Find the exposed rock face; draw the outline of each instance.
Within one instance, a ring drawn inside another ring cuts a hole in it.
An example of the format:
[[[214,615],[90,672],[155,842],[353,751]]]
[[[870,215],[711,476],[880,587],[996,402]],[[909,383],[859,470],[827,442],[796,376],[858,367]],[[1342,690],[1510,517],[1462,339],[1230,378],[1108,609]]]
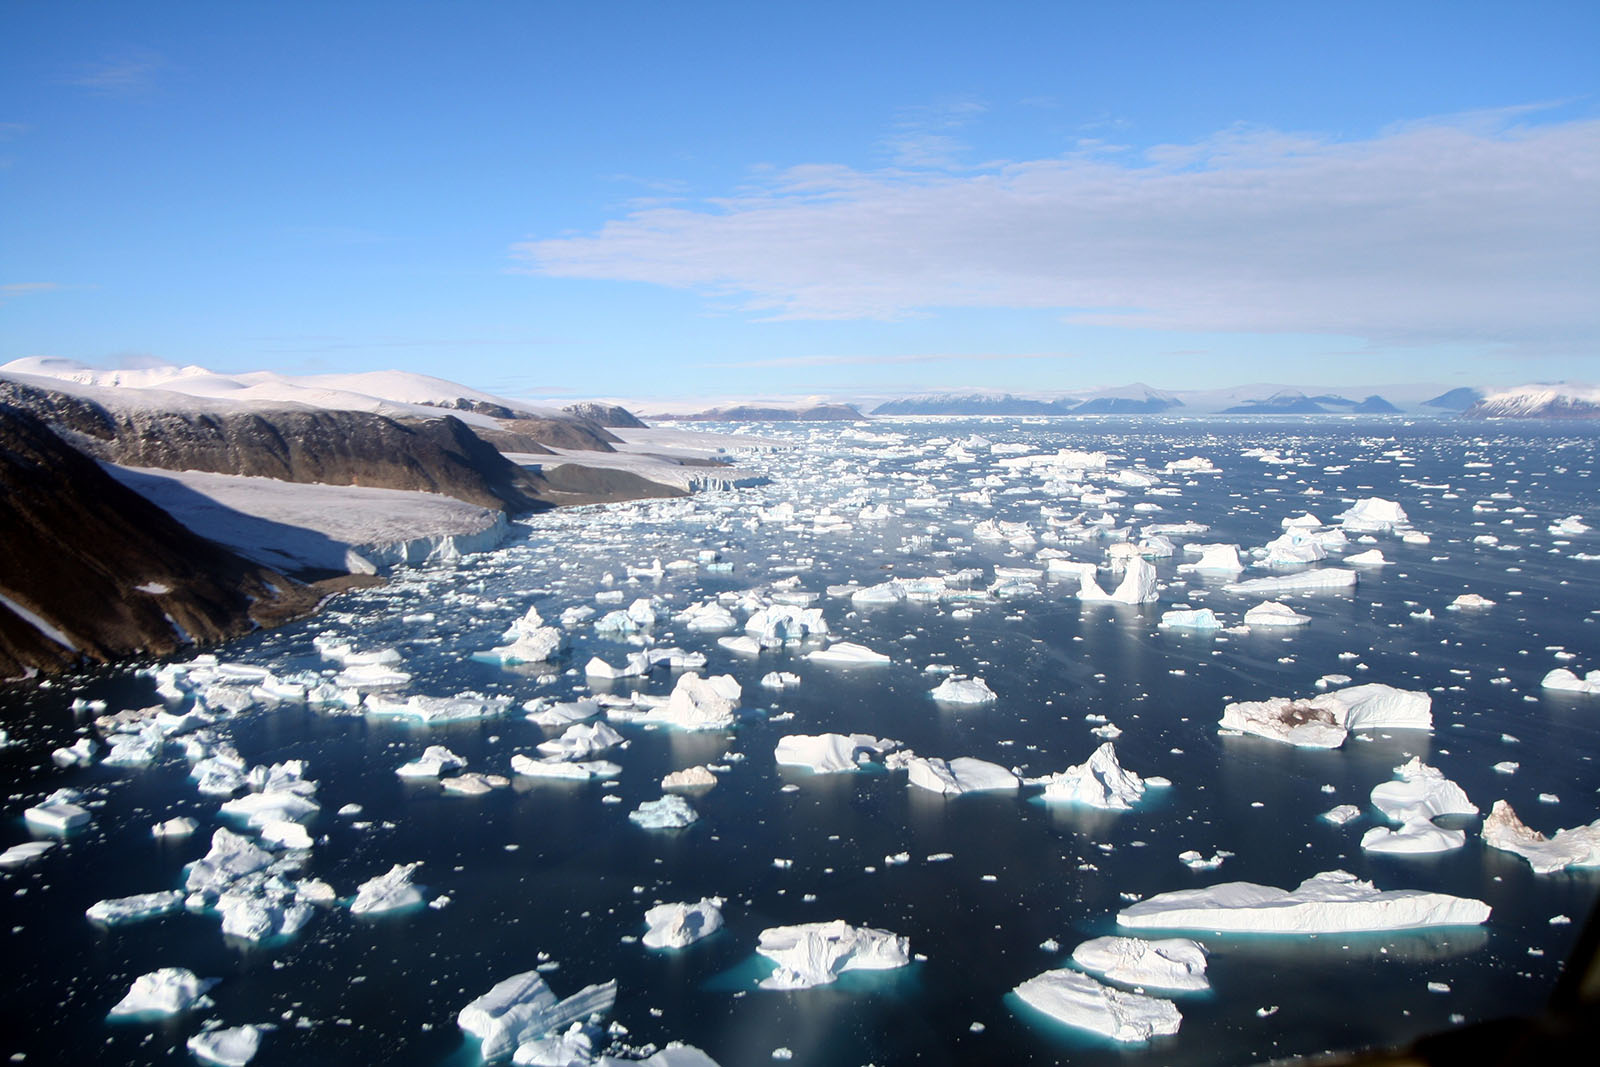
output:
[[[514,465],[457,418],[398,419],[372,413],[292,408],[207,413],[132,408],[118,412],[66,394],[0,379],[0,401],[32,412],[90,455],[121,465],[260,476],[295,482],[358,485],[441,493],[485,507],[525,512],[549,506],[542,478]]]
[[[584,402],[564,407],[563,411],[603,427],[614,428],[646,428],[646,424],[620,405],[611,405],[592,402]]]
[[[129,655],[171,653],[186,643],[211,644],[310,612],[329,589],[301,585],[192,534],[163,511],[109,477],[96,462],[66,443],[41,419],[12,405],[0,404],[0,580],[0,678],[64,668],[84,658],[98,662]]]
[[[519,414],[514,420],[503,420],[498,429],[475,428],[474,432],[500,450],[511,452],[549,453],[551,447],[557,448],[607,452],[616,451],[610,446],[620,440],[595,422],[583,419],[548,419]]]

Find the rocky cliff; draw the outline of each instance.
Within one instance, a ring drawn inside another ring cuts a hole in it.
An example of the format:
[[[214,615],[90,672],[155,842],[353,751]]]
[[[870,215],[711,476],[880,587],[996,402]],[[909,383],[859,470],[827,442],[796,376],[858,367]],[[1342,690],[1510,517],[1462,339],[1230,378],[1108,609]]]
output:
[[[84,660],[105,661],[130,655],[171,653],[188,643],[211,644],[308,613],[332,587],[303,585],[243,559],[189,532],[155,505],[110,478],[96,462],[61,439],[42,419],[11,404],[0,403],[0,580],[0,679],[62,669]]]

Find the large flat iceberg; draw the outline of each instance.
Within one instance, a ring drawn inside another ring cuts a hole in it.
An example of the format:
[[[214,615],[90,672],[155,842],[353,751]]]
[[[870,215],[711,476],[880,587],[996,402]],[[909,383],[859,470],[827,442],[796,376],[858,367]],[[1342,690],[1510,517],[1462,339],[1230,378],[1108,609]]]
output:
[[[1020,779],[1011,771],[997,764],[969,757],[958,757],[948,761],[934,757],[912,757],[905,764],[910,785],[946,795],[952,796],[975,792],[1014,791],[1021,785]]]
[[[1184,929],[1244,932],[1300,934],[1396,930],[1438,926],[1483,924],[1490,915],[1490,906],[1482,901],[1433,892],[1410,890],[1380,891],[1372,884],[1344,871],[1330,871],[1311,876],[1292,891],[1246,882],[1223,883],[1207,888],[1183,890],[1159,894],[1125,908],[1117,916],[1118,925],[1139,929]]]
[[[885,930],[851,926],[842,920],[767,928],[759,936],[757,952],[778,964],[773,973],[759,983],[764,989],[801,989],[833,982],[844,971],[893,969],[908,965],[911,959],[908,939]]]
[[[1014,991],[1017,997],[1031,1007],[1066,1025],[1085,1030],[1125,1043],[1146,1042],[1153,1036],[1175,1034],[1181,1025],[1181,1014],[1172,1001],[1136,993],[1116,990],[1083,973],[1065,969],[1044,972],[1018,985]]]
[[[1186,938],[1176,938],[1151,941],[1135,937],[1103,936],[1081,943],[1072,952],[1072,961],[1084,969],[1101,974],[1108,979],[1128,985],[1145,986],[1174,991],[1197,991],[1209,989],[1209,982],[1205,975],[1207,952],[1200,943]]]
[[[1343,744],[1350,731],[1373,729],[1432,729],[1431,696],[1423,692],[1403,690],[1380,683],[1371,683],[1303,699],[1275,697],[1262,701],[1235,702],[1226,706],[1218,726],[1225,730],[1234,730],[1301,747],[1336,748]]]

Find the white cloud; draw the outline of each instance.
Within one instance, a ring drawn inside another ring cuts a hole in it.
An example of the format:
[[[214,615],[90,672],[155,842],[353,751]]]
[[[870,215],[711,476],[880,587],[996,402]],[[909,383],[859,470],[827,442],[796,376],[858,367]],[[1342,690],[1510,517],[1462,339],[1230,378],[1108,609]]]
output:
[[[1509,112],[1408,124],[1358,142],[1237,127],[1195,144],[1158,146],[1140,154],[1094,145],[1089,151],[950,174],[816,164],[756,177],[756,185],[701,205],[640,208],[606,223],[594,234],[521,242],[513,251],[531,273],[562,277],[640,281],[700,291],[766,317],[803,319],[900,318],[939,308],[1056,308],[1074,322],[1162,329],[1329,333],[1408,342],[1472,339],[1531,345],[1594,337],[1600,320],[1600,119],[1518,126]]]

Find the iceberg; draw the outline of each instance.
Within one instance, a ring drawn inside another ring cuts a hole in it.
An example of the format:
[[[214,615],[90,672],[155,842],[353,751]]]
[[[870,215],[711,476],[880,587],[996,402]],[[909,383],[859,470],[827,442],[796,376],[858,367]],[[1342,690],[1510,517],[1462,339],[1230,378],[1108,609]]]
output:
[[[1029,784],[1042,784],[1044,789],[1040,799],[1048,803],[1072,803],[1110,810],[1128,810],[1142,798],[1147,785],[1141,777],[1122,768],[1118,761],[1111,741],[1106,741],[1084,763],[1073,766],[1057,774],[1030,780]]]
[[[407,864],[396,864],[386,873],[361,884],[349,908],[352,914],[375,914],[419,906],[424,902],[423,892],[412,881],[413,872],[420,866],[420,861]]]
[[[736,722],[736,712],[742,691],[738,682],[730,675],[719,675],[703,678],[693,671],[680,675],[665,706],[653,708],[642,717],[642,721],[653,722],[688,731],[725,729]]]
[[[1484,821],[1481,832],[1485,845],[1516,854],[1527,860],[1535,873],[1544,874],[1572,867],[1587,868],[1600,866],[1600,820],[1573,828],[1558,830],[1551,838],[1526,826],[1507,801],[1497,800]]]
[[[628,815],[628,820],[645,829],[677,829],[686,827],[698,820],[698,815],[682,796],[675,794],[668,794],[657,800],[644,802]]]
[[[272,865],[273,857],[248,838],[225,828],[218,828],[213,834],[210,848],[206,856],[188,865],[185,870],[185,888],[189,893],[216,894],[225,889],[230,883]]]
[[[1235,932],[1302,934],[1397,930],[1452,925],[1478,925],[1487,921],[1491,908],[1482,901],[1426,891],[1406,890],[1383,891],[1349,873],[1337,870],[1313,875],[1292,891],[1246,882],[1223,883],[1206,888],[1161,893],[1127,907],[1117,914],[1118,925],[1139,929],[1190,929]]]
[[[1375,729],[1432,729],[1431,696],[1427,693],[1403,690],[1379,683],[1370,683],[1299,700],[1277,697],[1261,701],[1238,702],[1226,705],[1218,726],[1225,730],[1235,730],[1303,748],[1339,748],[1351,731]]]
[[[1471,803],[1464,791],[1435,768],[1423,763],[1418,756],[1394,770],[1399,780],[1379,784],[1371,791],[1371,802],[1389,820],[1401,823],[1428,822],[1441,815],[1477,815],[1480,809]]]
[[[0,869],[11,869],[23,866],[39,858],[55,846],[54,841],[27,841],[10,847],[0,854]]]
[[[1201,558],[1193,563],[1180,564],[1177,569],[1180,573],[1220,574],[1233,575],[1244,571],[1244,566],[1239,558],[1237,546],[1233,544],[1206,544],[1198,547],[1201,552]]]
[[[261,1038],[261,1028],[252,1024],[202,1032],[187,1038],[186,1046],[199,1062],[217,1067],[245,1067],[254,1057],[258,1050]]]
[[[92,818],[89,811],[76,802],[82,799],[75,789],[58,789],[38,804],[24,809],[24,820],[31,826],[48,832],[63,833],[88,824]]]
[[[501,638],[506,644],[476,655],[475,659],[506,664],[546,662],[559,653],[565,641],[565,635],[560,628],[546,625],[536,607],[530,607],[525,615],[514,622]]]
[[[1267,543],[1261,555],[1260,562],[1268,566],[1280,566],[1310,563],[1326,559],[1327,553],[1320,539],[1315,535],[1298,528],[1290,528],[1279,537]]]
[[[819,735],[786,735],[781,737],[775,749],[775,762],[781,766],[800,766],[819,774],[855,771],[859,766],[858,755],[868,756],[881,754],[895,747],[895,743],[865,734],[850,734],[827,733]]]
[[[821,608],[802,608],[781,604],[774,604],[754,612],[745,624],[745,632],[753,637],[762,648],[780,647],[789,642],[797,642],[809,637],[821,637],[829,632]]]
[[[163,968],[145,974],[136,979],[122,999],[109,1010],[108,1016],[113,1018],[170,1016],[194,1007],[209,989],[218,984],[219,979],[201,979],[185,968]]]
[[[717,783],[716,777],[708,767],[699,765],[672,772],[664,776],[661,781],[662,790],[709,788],[714,787]]]
[[[1600,670],[1591,670],[1581,678],[1574,672],[1566,668],[1556,668],[1547,673],[1541,681],[1541,686],[1546,689],[1590,695],[1600,695]]]
[[[1484,609],[1494,606],[1494,601],[1474,593],[1460,594],[1447,606],[1447,610],[1471,610]]]
[[[569,997],[559,1001],[538,970],[530,970],[503,980],[464,1007],[457,1015],[457,1026],[480,1041],[480,1054],[485,1061],[499,1060],[511,1055],[523,1044],[555,1032],[609,1010],[615,1001],[617,989],[615,980],[588,986]]]
[[[370,693],[362,700],[367,714],[380,717],[408,718],[424,725],[428,725],[500,717],[510,705],[510,697],[489,697],[480,693],[468,691],[449,697],[437,697],[413,695],[402,701],[384,694]]]
[[[906,762],[909,785],[925,789],[948,796],[956,796],[974,792],[1012,792],[1020,786],[1020,779],[1011,771],[997,764],[969,757],[960,757],[947,761],[937,758],[913,757]]]
[[[931,693],[932,699],[939,703],[969,705],[976,705],[994,702],[999,698],[982,678],[960,679],[948,676]]]
[[[1298,613],[1280,602],[1274,601],[1266,601],[1245,611],[1244,622],[1247,626],[1264,628],[1281,627],[1292,627],[1308,624],[1311,620],[1310,616]]]
[[[1210,988],[1205,974],[1208,953],[1201,944],[1190,939],[1176,938],[1151,941],[1133,937],[1105,936],[1085,941],[1073,950],[1071,958],[1078,966],[1102,975],[1109,980],[1125,984],[1177,991],[1200,991]]]
[[[1205,631],[1219,630],[1224,626],[1212,610],[1204,609],[1174,609],[1163,612],[1159,625],[1160,628]]]
[[[701,898],[698,903],[670,903],[657,905],[647,910],[643,918],[648,928],[642,940],[646,947],[654,949],[677,949],[685,947],[713,933],[724,925],[721,910],[724,903],[722,897]]]
[[[1233,593],[1270,595],[1291,592],[1315,592],[1348,588],[1357,584],[1357,573],[1350,569],[1323,567],[1297,573],[1255,578],[1229,584],[1224,586],[1225,591]]]
[[[891,662],[890,657],[876,652],[859,644],[843,641],[839,641],[824,648],[811,651],[804,656],[808,661],[832,665],[883,665]]]
[[[1381,566],[1388,565],[1390,561],[1385,558],[1380,549],[1372,549],[1364,552],[1344,557],[1345,564],[1364,566]]]
[[[510,766],[513,773],[532,778],[572,780],[586,780],[594,778],[614,778],[621,774],[621,767],[616,763],[604,760],[586,761],[566,761],[558,758],[535,760],[521,753],[511,756]]]
[[[834,982],[844,971],[895,969],[911,963],[908,939],[885,930],[851,926],[842,920],[767,928],[760,933],[756,951],[777,963],[776,969],[759,983],[761,988],[783,990],[803,989]]]
[[[581,761],[624,742],[623,736],[605,722],[573,724],[558,738],[539,743],[535,748],[548,757],[568,761]]]
[[[422,756],[399,767],[395,773],[401,778],[437,778],[446,772],[463,769],[466,765],[466,760],[452,752],[445,746],[427,746]]]
[[[1181,1025],[1181,1014],[1172,1001],[1137,993],[1116,990],[1081,972],[1063,969],[1044,972],[1018,985],[1013,992],[1024,1003],[1066,1025],[1085,1030],[1125,1043],[1143,1043],[1154,1036],[1175,1034]]]
[[[185,894],[181,891],[173,890],[138,894],[126,897],[102,900],[90,906],[85,913],[90,920],[105,925],[117,925],[157,917],[177,911],[184,903]]]
[[[1106,594],[1091,574],[1084,572],[1080,580],[1079,599],[1088,602],[1107,602],[1129,604],[1152,602],[1158,599],[1155,567],[1141,557],[1135,556],[1130,558],[1122,580],[1114,592]]]
[[[1385,532],[1410,524],[1407,515],[1398,503],[1378,497],[1360,498],[1352,507],[1337,515],[1336,519],[1347,533],[1372,533]]]

